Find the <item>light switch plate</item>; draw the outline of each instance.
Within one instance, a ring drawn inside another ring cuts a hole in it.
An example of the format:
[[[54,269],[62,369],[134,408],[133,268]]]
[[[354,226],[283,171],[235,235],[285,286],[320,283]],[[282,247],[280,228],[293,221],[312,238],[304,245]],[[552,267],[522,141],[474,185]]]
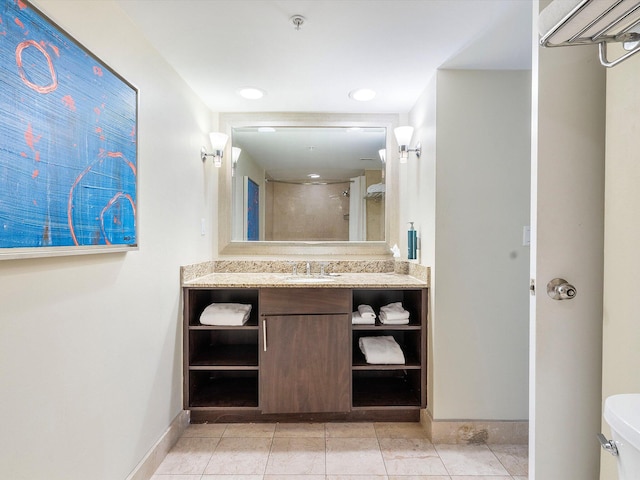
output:
[[[523,234],[522,245],[527,247],[530,246],[530,226],[524,226],[523,229]]]

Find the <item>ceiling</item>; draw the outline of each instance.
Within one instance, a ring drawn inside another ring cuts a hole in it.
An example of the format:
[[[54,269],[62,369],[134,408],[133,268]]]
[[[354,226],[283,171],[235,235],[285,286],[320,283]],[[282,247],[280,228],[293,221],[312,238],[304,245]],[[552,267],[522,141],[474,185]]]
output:
[[[526,0],[116,0],[134,24],[204,102],[215,112],[330,112],[353,113],[405,113],[410,111],[437,68],[481,69],[530,69],[532,1]],[[358,88],[371,88],[378,93],[371,102],[358,102],[348,97],[348,92]],[[245,100],[235,92],[245,86],[259,87],[268,93],[261,100]],[[298,31],[290,19],[294,15],[302,15],[306,19]]]

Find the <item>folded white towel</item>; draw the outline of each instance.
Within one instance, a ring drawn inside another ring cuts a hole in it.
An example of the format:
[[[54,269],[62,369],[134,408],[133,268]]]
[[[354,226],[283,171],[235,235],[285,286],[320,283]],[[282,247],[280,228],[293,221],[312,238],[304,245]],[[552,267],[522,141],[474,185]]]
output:
[[[385,184],[381,183],[376,183],[378,184],[373,184],[368,187],[367,189],[367,193],[369,194],[380,193],[384,193],[386,188],[385,189]]]
[[[372,364],[405,364],[405,358],[401,348],[392,336],[378,336],[374,337],[360,337],[359,344],[360,349],[364,355],[367,363]]]
[[[371,319],[375,320],[376,316],[374,311],[372,307],[368,305],[358,305],[358,311],[363,319]]]
[[[380,313],[380,322],[388,324],[408,324],[409,322],[410,313],[404,309],[401,302],[395,302],[382,307],[381,306]]]
[[[380,315],[380,322],[385,325],[406,325],[410,323],[410,321],[408,316],[403,318],[393,318],[389,319],[383,311]]]
[[[356,311],[352,313],[352,324],[357,325],[361,324],[370,325],[375,325],[375,318],[363,318],[360,313],[359,311]]]
[[[227,326],[242,326],[249,318],[252,306],[253,305],[248,305],[233,303],[213,303],[205,308],[200,317],[200,323],[204,325]]]

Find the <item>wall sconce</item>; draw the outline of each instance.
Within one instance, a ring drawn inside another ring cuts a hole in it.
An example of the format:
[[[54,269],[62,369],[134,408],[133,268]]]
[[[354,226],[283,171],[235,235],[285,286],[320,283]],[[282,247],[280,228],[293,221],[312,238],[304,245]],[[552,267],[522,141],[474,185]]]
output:
[[[232,161],[234,168],[237,163],[239,159],[241,152],[241,148],[237,147],[232,147]]]
[[[241,153],[241,149],[238,147],[232,147],[232,155],[231,153],[232,161],[232,176],[235,177],[237,164]]]
[[[207,156],[212,156],[214,161],[214,165],[219,168],[222,166],[222,160],[224,152],[225,147],[229,136],[223,133],[215,132],[210,132],[210,139],[213,149],[213,153],[207,153],[205,147],[202,147],[201,152],[201,160],[204,162]]]
[[[394,133],[398,144],[399,145],[400,163],[406,163],[408,158],[409,152],[415,152],[417,157],[420,158],[421,152],[421,144],[422,143],[418,142],[415,148],[411,149],[409,146],[413,133],[414,128],[410,126],[402,126],[394,129]]]

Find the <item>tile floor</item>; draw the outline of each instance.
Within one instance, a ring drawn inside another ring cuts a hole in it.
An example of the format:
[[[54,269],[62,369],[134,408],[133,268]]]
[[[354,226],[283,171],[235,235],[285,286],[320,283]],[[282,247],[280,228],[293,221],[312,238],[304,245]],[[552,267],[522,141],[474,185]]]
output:
[[[416,423],[318,423],[314,424],[202,424],[190,425],[156,471],[151,480],[424,480],[526,480],[528,468],[527,445],[434,445],[425,437],[424,430]]]

